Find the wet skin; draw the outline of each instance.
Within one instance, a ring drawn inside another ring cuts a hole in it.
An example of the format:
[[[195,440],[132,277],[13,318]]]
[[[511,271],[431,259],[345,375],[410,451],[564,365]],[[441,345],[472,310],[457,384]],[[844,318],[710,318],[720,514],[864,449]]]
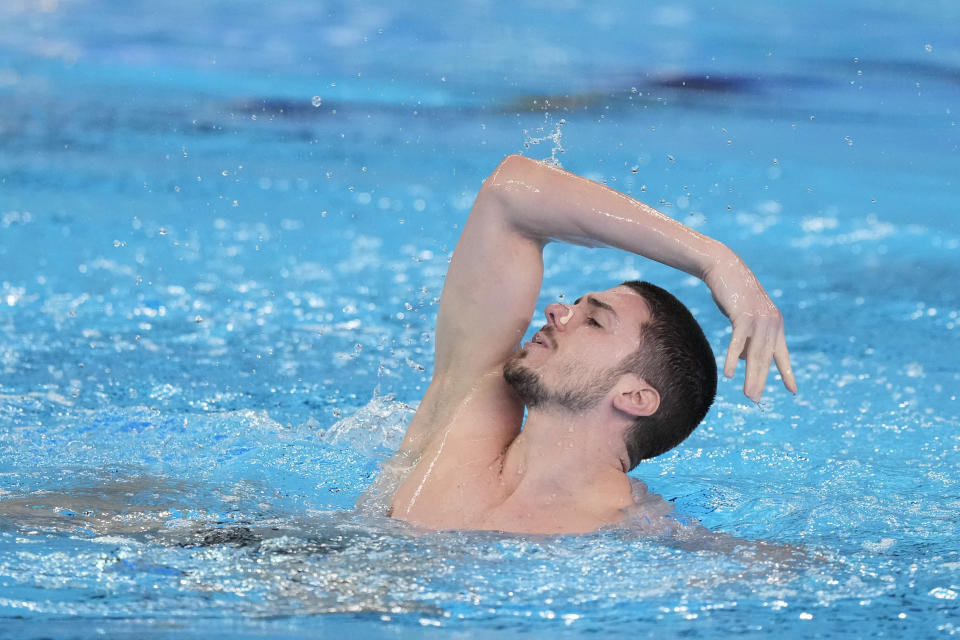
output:
[[[522,532],[580,532],[618,521],[632,504],[622,433],[637,416],[650,415],[660,405],[658,392],[634,374],[615,374],[617,364],[638,347],[640,326],[648,311],[642,297],[624,286],[587,294],[572,305],[552,304],[545,309],[546,326],[518,351],[518,344],[532,318],[543,275],[543,246],[554,239],[589,246],[614,246],[669,265],[701,278],[734,328],[723,373],[733,375],[740,356],[747,361],[744,392],[755,401],[762,394],[771,363],[775,361],[787,390],[796,391],[779,312],[747,266],[727,247],[622,194],[549,165],[511,155],[484,183],[458,242],[444,285],[437,322],[434,376],[401,445],[401,453],[419,461],[393,497],[391,515],[424,527],[486,529]],[[554,401],[529,406],[526,423],[521,426],[525,406],[503,375],[506,363],[531,370]],[[567,392],[591,392],[591,404],[573,408],[555,400]]]

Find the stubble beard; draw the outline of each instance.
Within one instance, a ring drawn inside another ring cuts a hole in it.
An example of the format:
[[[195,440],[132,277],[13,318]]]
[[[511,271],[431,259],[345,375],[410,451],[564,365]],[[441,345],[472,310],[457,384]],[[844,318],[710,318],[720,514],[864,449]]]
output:
[[[511,357],[504,365],[503,376],[522,402],[530,409],[551,409],[558,408],[571,413],[583,413],[595,407],[603,398],[612,386],[615,379],[611,372],[606,372],[590,380],[580,380],[564,388],[550,389],[544,383],[540,374],[529,367],[523,362],[526,352],[519,352]],[[569,380],[575,378],[570,371]]]

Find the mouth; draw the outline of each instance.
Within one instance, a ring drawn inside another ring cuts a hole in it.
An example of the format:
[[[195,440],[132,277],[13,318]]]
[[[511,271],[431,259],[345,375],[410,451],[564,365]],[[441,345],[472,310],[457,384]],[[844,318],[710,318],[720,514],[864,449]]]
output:
[[[529,344],[536,345],[540,347],[551,349],[555,346],[553,342],[546,334],[543,330],[541,330],[534,334]]]

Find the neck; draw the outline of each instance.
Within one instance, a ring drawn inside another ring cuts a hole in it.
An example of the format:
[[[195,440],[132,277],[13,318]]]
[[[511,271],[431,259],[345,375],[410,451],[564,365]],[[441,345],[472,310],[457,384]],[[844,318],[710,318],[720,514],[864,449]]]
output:
[[[536,496],[555,496],[559,499],[601,500],[609,505],[613,503],[632,503],[630,484],[622,461],[625,455],[621,428],[603,428],[612,418],[592,412],[578,414],[562,413],[540,410],[531,410],[521,432],[507,450],[501,477],[514,492],[522,488]]]

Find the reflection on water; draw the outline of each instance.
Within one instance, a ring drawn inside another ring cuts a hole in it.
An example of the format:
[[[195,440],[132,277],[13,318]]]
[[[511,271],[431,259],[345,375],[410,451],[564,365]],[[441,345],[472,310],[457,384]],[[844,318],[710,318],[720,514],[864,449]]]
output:
[[[198,612],[211,604],[257,616],[358,612],[476,618],[491,610],[514,610],[518,593],[537,593],[545,604],[535,615],[627,599],[658,597],[675,587],[702,594],[762,576],[770,587],[787,588],[820,571],[822,562],[811,563],[805,554],[734,540],[722,545],[689,529],[685,535],[652,537],[628,527],[585,536],[521,536],[482,532],[426,532],[394,520],[357,511],[281,517],[270,521],[224,522],[180,519],[172,515],[180,506],[135,506],[124,501],[146,490],[175,499],[180,488],[166,480],[141,478],[135,481],[119,480],[69,494],[46,494],[0,501],[4,535],[18,536],[17,552],[0,554],[0,571],[27,586],[76,589],[88,596],[65,603],[36,591],[18,604],[47,614],[131,614],[173,606]],[[151,595],[151,602],[128,596],[125,603],[96,599],[96,594],[123,589]],[[5,606],[17,606],[8,598],[2,599]],[[205,597],[190,600],[191,592]]]
[[[262,502],[264,492],[250,489],[232,494],[223,483],[181,480],[124,467],[63,479],[64,487],[7,492],[0,500],[0,536],[12,544],[0,547],[0,572],[20,585],[14,594],[0,597],[0,606],[50,615],[132,615],[201,612],[211,606],[256,617],[342,613],[371,613],[389,617],[413,615],[440,621],[455,618],[483,620],[492,613],[563,620],[588,607],[616,617],[616,603],[655,600],[679,587],[691,598],[716,598],[717,590],[736,590],[743,580],[759,581],[769,590],[797,590],[805,583],[822,581],[825,571],[846,571],[843,565],[801,548],[745,540],[711,532],[674,511],[673,506],[635,481],[636,510],[622,525],[583,536],[514,535],[472,531],[426,531],[384,516],[390,496],[412,464],[396,459],[374,479],[370,476],[355,508],[328,510],[283,508]],[[377,395],[364,407],[322,433],[315,430],[317,450],[349,445],[369,459],[382,459],[387,448],[397,445],[411,408]],[[326,477],[315,478],[319,486],[356,471],[330,465],[317,467]],[[136,414],[116,421],[114,437],[142,419]],[[65,588],[81,596],[64,602],[53,594]],[[120,459],[127,464],[139,454],[129,447]],[[215,434],[225,425],[214,420],[207,425]]]

